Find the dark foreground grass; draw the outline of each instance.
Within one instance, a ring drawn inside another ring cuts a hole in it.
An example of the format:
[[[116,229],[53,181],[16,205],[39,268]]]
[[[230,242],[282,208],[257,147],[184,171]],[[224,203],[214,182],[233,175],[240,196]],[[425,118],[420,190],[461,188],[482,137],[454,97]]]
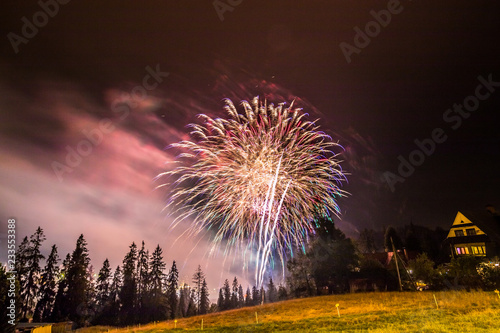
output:
[[[200,331],[203,318],[203,331],[214,332],[415,332],[500,332],[500,298],[493,292],[483,292],[447,291],[445,292],[410,292],[366,293],[324,296],[293,300],[195,317],[180,319],[176,323],[169,321],[125,328],[104,327],[100,326],[77,330],[79,333],[118,332],[154,333],[188,331],[194,332]],[[337,312],[336,304],[339,305],[340,318]]]

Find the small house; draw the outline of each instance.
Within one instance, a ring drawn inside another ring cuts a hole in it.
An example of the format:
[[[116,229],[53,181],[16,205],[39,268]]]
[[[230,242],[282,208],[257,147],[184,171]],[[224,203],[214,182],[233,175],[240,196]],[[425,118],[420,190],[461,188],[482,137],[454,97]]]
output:
[[[500,217],[496,212],[493,207],[487,205],[487,211],[483,213],[464,211],[465,212],[458,211],[456,216],[450,229],[446,240],[449,244],[452,257],[468,256],[485,257],[491,258],[500,255]]]

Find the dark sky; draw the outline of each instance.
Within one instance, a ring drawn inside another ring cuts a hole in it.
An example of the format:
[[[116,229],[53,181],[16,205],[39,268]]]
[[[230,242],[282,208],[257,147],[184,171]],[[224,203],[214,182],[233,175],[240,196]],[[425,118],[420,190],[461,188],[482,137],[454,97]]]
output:
[[[221,260],[206,258],[207,239],[179,240],[185,245],[171,245],[182,230],[169,231],[169,219],[161,209],[167,194],[155,191],[153,179],[173,157],[163,148],[187,136],[186,124],[196,121],[199,112],[221,116],[224,96],[236,102],[259,95],[277,103],[294,99],[312,116],[320,118],[320,127],[345,147],[343,169],[350,174],[345,189],[352,194],[340,202],[344,220],[336,222],[349,236],[366,227],[379,230],[388,225],[420,224],[431,227],[449,227],[458,209],[483,210],[486,204],[499,205],[500,138],[499,121],[500,85],[478,88],[480,77],[500,83],[500,5],[495,1],[387,1],[244,1],[219,16],[211,1],[69,1],[44,22],[37,1],[6,1],[2,3],[0,30],[2,38],[0,58],[0,218],[4,226],[8,217],[18,218],[18,235],[32,234],[38,224],[45,228],[49,243],[58,243],[61,257],[72,249],[80,232],[86,235],[94,266],[99,267],[106,256],[118,266],[131,242],[144,240],[151,251],[158,242],[165,249],[167,261],[179,260],[187,280],[197,265],[221,265]],[[429,139],[437,127],[446,137],[403,182],[395,183],[393,192],[383,177],[385,172],[398,173],[399,155],[406,159],[417,147],[414,141]],[[98,128],[107,119],[113,128],[91,152],[59,180],[53,169],[54,161],[64,163],[68,147],[76,148],[85,137],[83,132]],[[136,105],[128,115],[115,111],[116,102],[142,85],[148,68],[170,73]],[[356,26],[364,32],[367,24],[372,37],[351,54],[348,62],[340,44],[355,46]],[[236,255],[209,282],[214,286],[231,274],[243,275]],[[32,23],[34,14],[41,24],[36,33],[15,45],[8,38],[23,38],[23,18]],[[449,109],[465,102],[479,102],[465,119]],[[372,13],[389,8],[393,11],[384,28],[377,24]],[[482,101],[473,97],[478,93],[484,97]]]

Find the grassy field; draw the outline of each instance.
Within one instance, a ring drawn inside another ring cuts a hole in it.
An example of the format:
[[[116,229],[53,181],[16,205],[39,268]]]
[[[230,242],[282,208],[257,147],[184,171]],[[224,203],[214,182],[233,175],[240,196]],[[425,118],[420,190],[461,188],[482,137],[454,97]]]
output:
[[[293,300],[195,317],[180,319],[176,323],[169,321],[120,329],[109,327],[93,327],[78,330],[78,333],[122,332],[152,333],[186,331],[200,331],[203,318],[203,331],[216,332],[433,332],[500,332],[500,298],[493,292],[483,292],[447,291],[445,292],[409,292],[365,293],[324,296]],[[336,303],[340,314],[340,318],[337,312]]]

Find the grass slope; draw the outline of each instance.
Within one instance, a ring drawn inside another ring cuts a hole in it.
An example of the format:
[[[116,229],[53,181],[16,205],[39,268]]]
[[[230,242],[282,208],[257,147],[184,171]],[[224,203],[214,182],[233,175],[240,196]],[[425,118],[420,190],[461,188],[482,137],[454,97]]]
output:
[[[493,292],[484,292],[446,291],[444,292],[406,292],[366,293],[323,296],[303,299],[299,299],[188,318],[158,323],[121,329],[97,326],[78,330],[78,333],[121,332],[152,333],[186,331],[201,331],[201,322],[203,318],[204,331],[215,332],[416,332],[500,332],[500,298]],[[339,304],[340,318],[337,313],[336,304]],[[257,325],[255,312],[259,320]]]

